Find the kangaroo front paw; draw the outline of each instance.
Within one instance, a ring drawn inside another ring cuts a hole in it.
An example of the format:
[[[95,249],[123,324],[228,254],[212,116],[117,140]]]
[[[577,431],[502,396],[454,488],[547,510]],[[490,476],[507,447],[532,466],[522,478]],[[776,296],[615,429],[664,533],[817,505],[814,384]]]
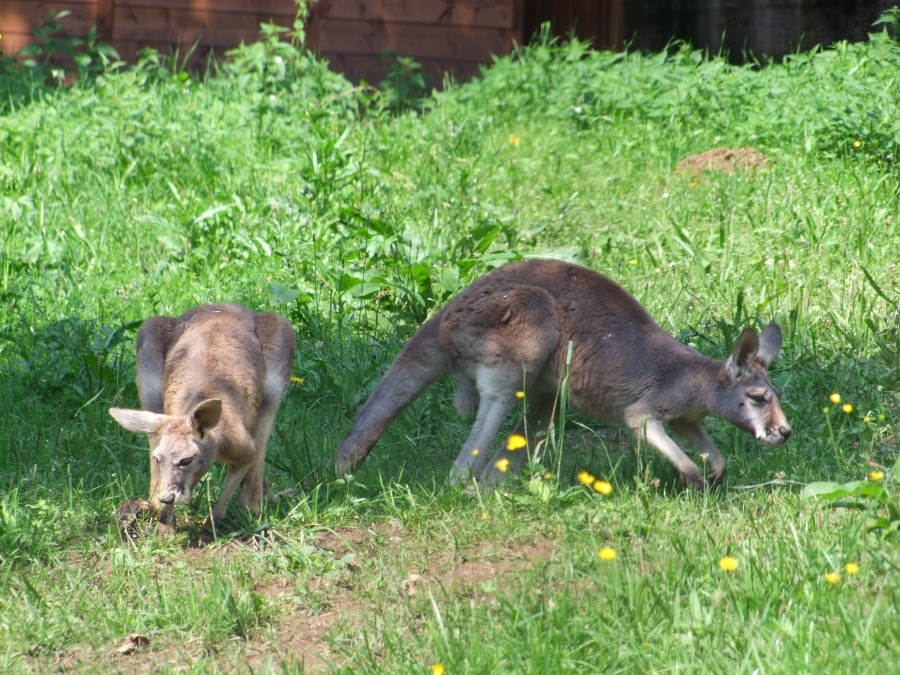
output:
[[[705,481],[698,470],[682,474],[682,478],[687,486],[702,492],[706,491],[707,486]]]
[[[726,471],[726,465],[724,462],[717,466],[714,466],[708,475],[708,480],[711,484],[720,485],[724,482]]]
[[[127,529],[132,526],[135,520],[140,516],[148,513],[148,503],[143,500],[134,498],[128,499],[121,502],[117,510],[117,520],[118,526],[122,529]]]

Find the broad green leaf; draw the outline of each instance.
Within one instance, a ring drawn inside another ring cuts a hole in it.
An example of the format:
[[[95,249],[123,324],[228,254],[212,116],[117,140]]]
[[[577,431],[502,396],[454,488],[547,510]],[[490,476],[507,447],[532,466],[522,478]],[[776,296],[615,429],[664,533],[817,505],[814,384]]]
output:
[[[284,304],[292,302],[300,298],[303,294],[302,292],[296,289],[290,288],[278,283],[274,283],[270,285],[269,292],[269,299],[271,304]]]

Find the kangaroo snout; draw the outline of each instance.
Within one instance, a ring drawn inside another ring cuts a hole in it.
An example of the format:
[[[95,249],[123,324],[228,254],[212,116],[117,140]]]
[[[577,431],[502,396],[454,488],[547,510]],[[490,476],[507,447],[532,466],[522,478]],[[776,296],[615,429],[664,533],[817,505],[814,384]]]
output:
[[[174,492],[167,492],[158,496],[159,501],[164,504],[170,505],[174,504],[176,500],[176,496]]]
[[[764,433],[757,436],[757,441],[771,445],[782,445],[792,436],[792,428],[785,422],[774,427],[767,429]]]

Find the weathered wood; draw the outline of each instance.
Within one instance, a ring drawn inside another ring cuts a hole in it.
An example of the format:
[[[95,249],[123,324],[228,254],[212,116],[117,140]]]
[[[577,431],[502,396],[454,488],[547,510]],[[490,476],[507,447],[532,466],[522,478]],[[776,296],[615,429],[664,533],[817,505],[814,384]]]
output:
[[[114,32],[114,25],[116,0],[97,0],[96,21],[99,39],[106,41],[111,40]]]
[[[568,36],[573,34],[580,40],[591,41],[595,48],[606,49],[621,49],[624,30],[624,0],[525,0],[524,40],[530,40],[542,23],[549,22],[554,36]]]
[[[289,26],[294,16],[276,15],[266,12],[250,13],[195,12],[171,9],[161,11],[146,7],[118,7],[116,12],[115,27],[113,38],[116,43],[134,42],[142,44],[159,42],[185,46],[197,43],[204,47],[233,47],[242,41],[249,42],[258,40],[260,35],[259,25],[267,21]]]
[[[363,21],[330,20],[322,17],[317,49],[324,55],[343,54],[376,56],[386,51],[395,50],[402,54],[416,58],[447,59],[459,59],[471,61],[488,61],[491,54],[508,52],[512,46],[513,36],[511,30],[473,27],[461,32],[449,26],[435,25],[396,24],[387,25]]]
[[[313,8],[313,12],[329,19],[361,20],[388,23],[411,23],[489,28],[513,28],[514,4],[512,0],[320,0]]]
[[[298,9],[294,0],[220,0],[207,0],[203,3],[196,0],[115,0],[117,7],[150,10],[171,10],[189,12],[196,14],[214,14],[223,13],[246,14],[269,14],[281,16],[290,16],[292,21]]]
[[[433,84],[441,81],[444,70],[462,79],[478,71],[479,64],[490,62],[491,55],[508,53],[516,43],[525,42],[530,36],[523,36],[523,26],[538,13],[552,18],[567,31],[574,25],[580,38],[602,29],[611,7],[618,7],[620,23],[623,0],[320,0],[310,6],[311,14],[306,26],[308,44],[354,81],[362,77],[373,83],[382,80],[390,68],[390,61],[379,61],[379,56],[388,51],[418,59]],[[252,42],[260,38],[259,23],[270,22],[290,28],[296,16],[295,0],[65,0],[54,2],[27,0],[1,0],[0,5],[0,49],[12,54],[30,41],[30,33],[47,11],[71,10],[72,15],[63,22],[68,34],[86,34],[91,26],[97,25],[100,38],[112,43],[124,60],[132,62],[141,47],[152,47],[164,53],[179,49],[183,55],[192,49],[188,64],[199,67],[210,52],[220,56],[241,42]],[[605,36],[594,43],[609,44]]]
[[[63,25],[66,35],[84,35],[96,22],[96,0],[68,0],[51,2],[28,0],[3,0],[0,5],[0,51],[5,54],[14,54],[26,45],[33,41],[32,31],[41,25],[43,18],[50,13],[69,11],[70,15],[64,19]]]

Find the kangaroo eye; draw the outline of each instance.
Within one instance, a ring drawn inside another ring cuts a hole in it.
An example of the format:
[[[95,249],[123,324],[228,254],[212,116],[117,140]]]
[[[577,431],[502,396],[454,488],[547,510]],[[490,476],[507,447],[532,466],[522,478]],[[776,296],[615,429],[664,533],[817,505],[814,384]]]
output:
[[[748,397],[753,401],[757,403],[763,403],[767,402],[768,398],[766,392],[752,392],[748,393]]]
[[[189,466],[192,462],[193,461],[193,457],[186,457],[178,461],[177,466],[182,468],[185,467]]]

